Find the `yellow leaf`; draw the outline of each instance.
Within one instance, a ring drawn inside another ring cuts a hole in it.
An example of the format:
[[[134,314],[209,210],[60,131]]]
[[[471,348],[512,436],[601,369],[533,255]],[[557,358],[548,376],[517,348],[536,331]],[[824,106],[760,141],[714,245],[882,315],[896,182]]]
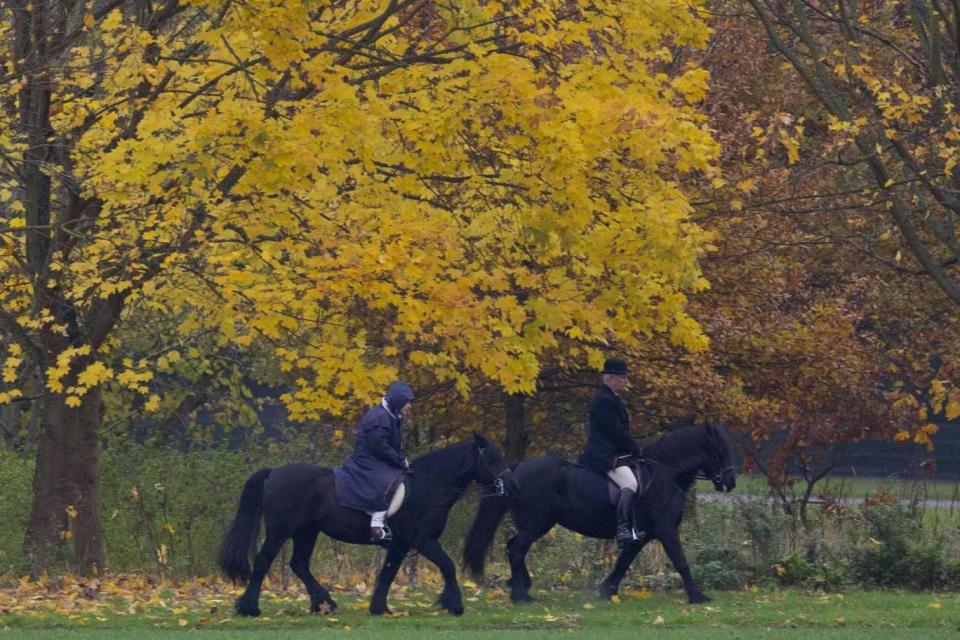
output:
[[[949,394],[945,409],[945,415],[948,420],[953,420],[960,417],[960,390],[954,390]]]
[[[151,394],[144,406],[144,409],[149,412],[153,412],[158,410],[160,405],[160,397],[155,394]]]

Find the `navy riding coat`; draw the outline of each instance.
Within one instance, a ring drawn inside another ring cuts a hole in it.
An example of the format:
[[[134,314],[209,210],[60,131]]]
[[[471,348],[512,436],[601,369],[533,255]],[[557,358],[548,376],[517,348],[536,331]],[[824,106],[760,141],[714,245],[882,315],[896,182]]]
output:
[[[640,448],[630,434],[628,413],[619,396],[607,385],[603,384],[599,388],[589,407],[589,426],[587,443],[579,459],[580,464],[601,473],[605,473],[613,469],[617,457],[628,455],[639,457],[641,453]]]
[[[402,442],[402,417],[399,410],[413,397],[409,387],[404,384],[396,387],[392,385],[386,397],[386,403],[392,411],[381,405],[374,407],[367,411],[356,427],[356,440],[353,453],[342,466],[334,471],[337,502],[345,507],[373,512],[387,510],[393,494],[403,479],[406,468]]]

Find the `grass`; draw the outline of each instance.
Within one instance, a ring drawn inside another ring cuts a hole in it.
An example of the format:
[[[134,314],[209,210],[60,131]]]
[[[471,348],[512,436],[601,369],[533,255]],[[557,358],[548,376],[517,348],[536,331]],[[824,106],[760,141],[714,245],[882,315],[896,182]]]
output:
[[[830,476],[819,481],[814,487],[814,495],[819,496],[829,493],[835,496],[850,498],[863,498],[873,494],[882,489],[899,498],[919,497],[957,502],[960,509],[960,480],[929,480],[917,481],[903,478],[853,477]],[[737,494],[765,495],[771,491],[764,475],[744,474],[737,477]],[[804,485],[801,480],[796,490],[802,490]]]
[[[384,627],[378,631],[368,630],[323,632],[320,636],[312,629],[250,630],[232,632],[193,630],[187,634],[182,631],[141,629],[100,631],[86,630],[68,632],[71,640],[178,640],[185,638],[193,640],[225,640],[229,637],[247,640],[315,640],[319,637],[339,637],[361,640],[370,639],[423,640],[423,631]],[[659,629],[656,633],[657,640],[715,640],[719,637],[741,640],[903,640],[902,629],[864,629],[842,628],[833,629],[763,628],[685,628]],[[430,631],[432,637],[472,640],[528,640],[556,637],[556,632],[543,629],[521,630],[510,629],[480,630],[469,629],[444,632]],[[62,638],[63,630],[0,630],[0,638],[10,637],[19,640],[48,640]],[[625,627],[616,629],[604,630],[602,638],[614,640],[636,640],[639,631],[635,628]],[[914,636],[914,640],[956,639],[957,631],[952,629],[931,629]],[[596,632],[589,629],[563,631],[562,638],[577,639],[596,639]]]
[[[905,593],[889,591],[854,591],[844,594],[809,593],[799,590],[722,592],[708,605],[690,606],[681,593],[626,592],[617,603],[595,601],[590,593],[576,590],[535,591],[536,604],[511,606],[502,590],[465,587],[467,612],[461,617],[452,617],[434,606],[435,591],[398,588],[390,603],[396,614],[385,618],[367,615],[367,596],[354,593],[334,593],[341,607],[333,616],[308,615],[306,597],[298,590],[287,593],[266,592],[262,604],[263,616],[257,619],[236,618],[229,605],[236,593],[231,589],[160,586],[148,592],[114,593],[64,600],[63,591],[52,594],[47,602],[35,599],[21,604],[8,596],[0,605],[0,639],[41,640],[60,638],[66,629],[70,638],[116,640],[183,638],[241,638],[249,640],[295,640],[329,636],[422,640],[425,634],[463,638],[542,638],[560,635],[565,638],[632,638],[655,631],[658,640],[715,638],[816,640],[957,638],[960,615],[960,593]]]

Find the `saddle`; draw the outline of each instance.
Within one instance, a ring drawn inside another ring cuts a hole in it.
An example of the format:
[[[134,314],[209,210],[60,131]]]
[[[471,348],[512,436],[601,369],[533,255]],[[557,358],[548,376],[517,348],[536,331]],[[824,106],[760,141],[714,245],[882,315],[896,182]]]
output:
[[[412,489],[409,475],[405,474],[395,490],[398,491],[402,485],[404,491],[401,503],[394,508],[392,504],[388,507],[386,517],[390,519],[403,505],[409,501]],[[368,515],[372,515],[373,511],[366,509],[360,509],[351,505],[345,504],[338,491],[337,472],[341,469],[335,467],[333,475],[335,501],[340,507],[352,509],[364,512]]]
[[[573,463],[573,483],[577,491],[585,497],[598,502],[616,506],[619,498],[620,488],[607,475]],[[643,461],[637,461],[630,465],[637,479],[638,485],[637,498],[641,497],[649,489],[653,476],[648,463]]]

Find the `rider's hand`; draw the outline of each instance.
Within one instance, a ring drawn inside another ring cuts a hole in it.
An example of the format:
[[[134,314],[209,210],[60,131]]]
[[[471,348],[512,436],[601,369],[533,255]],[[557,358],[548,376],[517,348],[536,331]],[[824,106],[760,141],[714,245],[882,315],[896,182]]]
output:
[[[404,458],[403,463],[405,469],[409,469],[410,467],[410,463],[408,458]]]

